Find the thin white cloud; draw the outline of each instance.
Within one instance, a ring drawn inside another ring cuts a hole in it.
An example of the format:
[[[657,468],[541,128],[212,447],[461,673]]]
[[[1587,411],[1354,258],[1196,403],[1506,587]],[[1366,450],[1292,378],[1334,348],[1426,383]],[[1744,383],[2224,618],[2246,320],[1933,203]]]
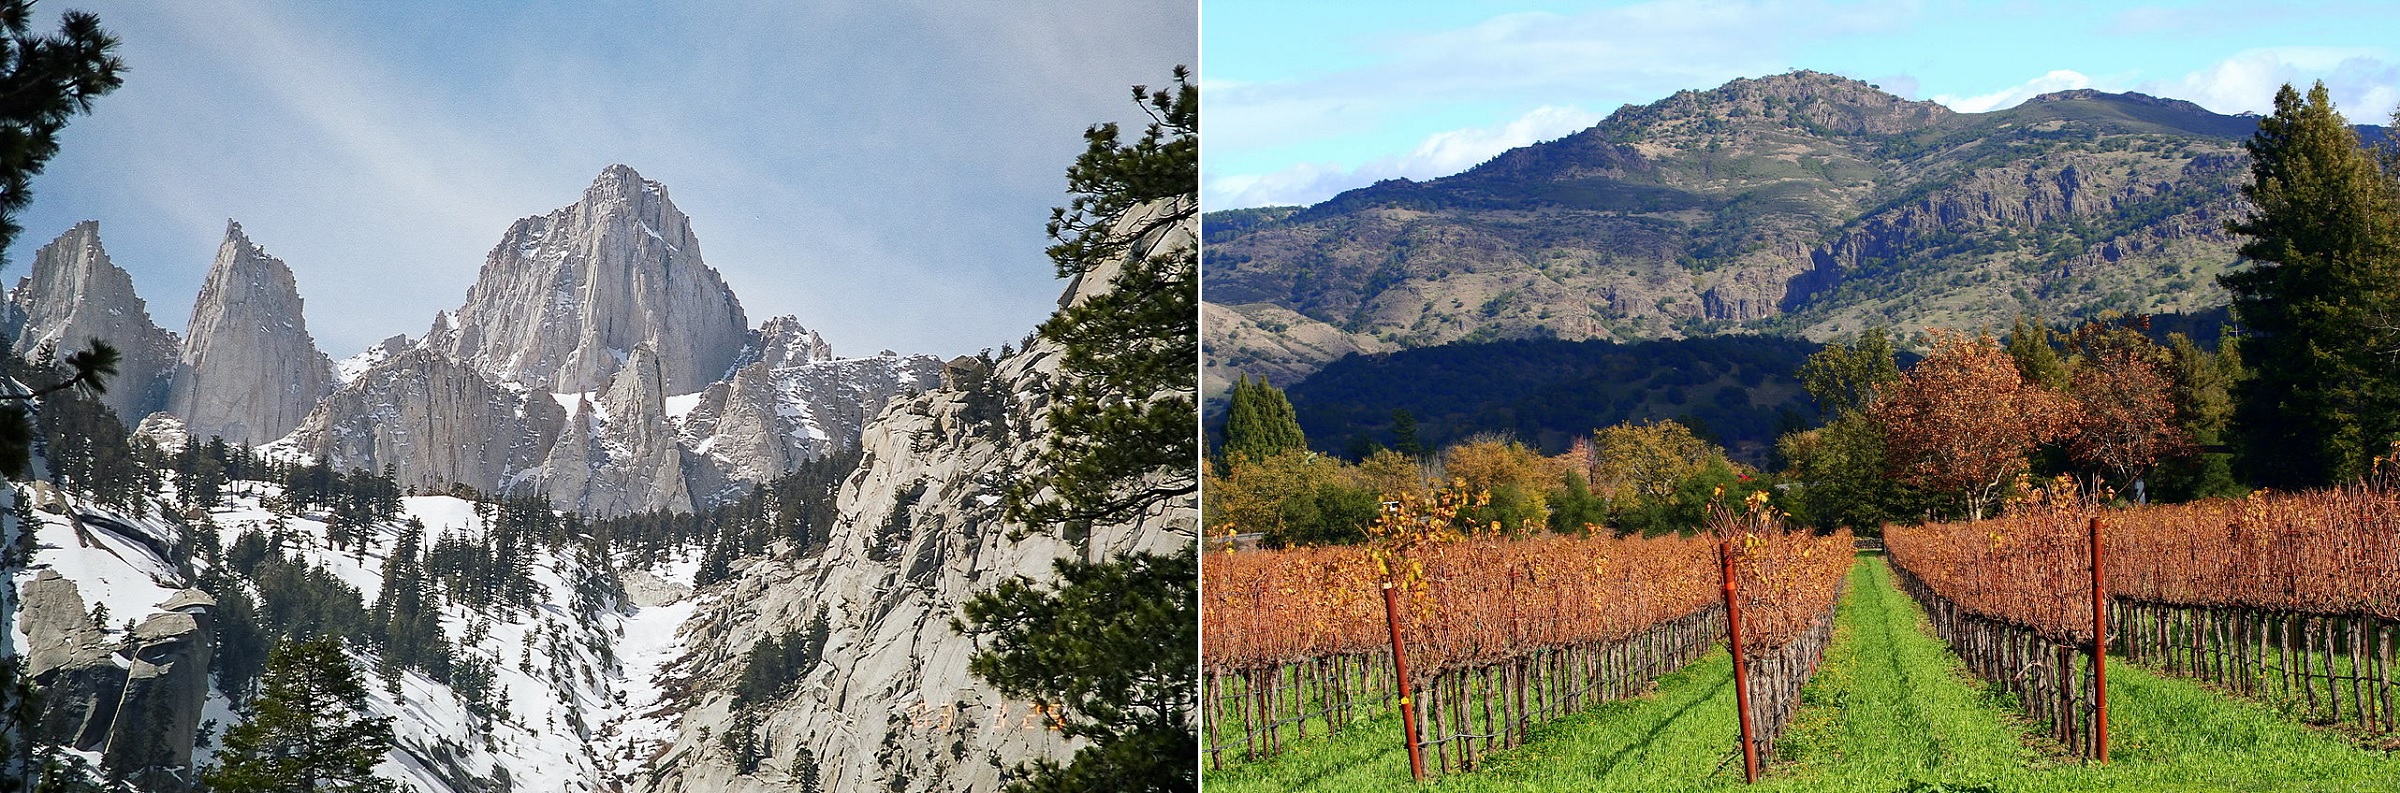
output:
[[[1822,0],[1654,0],[1569,14],[1534,12],[1501,15],[1458,29],[1383,38],[1365,44],[1366,65],[1310,78],[1226,85],[1210,94],[1203,144],[1213,152],[1236,154],[1371,130],[1432,103],[1507,103],[1519,106],[1564,102],[1594,107],[1649,100],[1683,89],[1790,69],[1788,49],[1796,43],[1899,30],[1917,16],[1919,2],[1873,7]]]
[[[2220,113],[2271,113],[2273,94],[2287,83],[2304,91],[2315,81],[2324,81],[2335,102],[2353,123],[2385,124],[2400,96],[2400,59],[2388,51],[2375,48],[2283,47],[2247,50],[2181,77],[2144,83],[2139,91],[2186,99]]]
[[[130,271],[161,325],[180,327],[228,216],[294,269],[318,344],[339,357],[393,333],[421,334],[436,310],[454,308],[509,222],[572,202],[601,167],[622,162],[667,185],[754,320],[791,312],[847,354],[889,349],[956,354],[1019,337],[1052,309],[1060,286],[1042,255],[1047,208],[1064,202],[1062,171],[1084,147],[1079,132],[1096,121],[1144,122],[1126,87],[1166,82],[1170,66],[1196,62],[1196,20],[1189,3],[1120,8],[1085,0],[1027,8],[936,3],[803,4],[714,0],[630,28],[610,9],[527,8],[456,0],[389,14],[368,6],[268,0],[157,4],[143,0],[78,0],[123,39],[129,82],[69,127],[62,151],[40,179],[11,256],[21,264],[39,244],[78,220],[100,219],[111,256]]]
[[[1204,201],[1211,210],[1272,205],[1314,204],[1349,189],[1392,178],[1428,179],[1458,173],[1510,149],[1560,137],[1593,126],[1603,118],[1600,114],[1577,107],[1544,105],[1500,125],[1444,131],[1428,136],[1407,154],[1379,157],[1353,169],[1318,163],[1304,163],[1267,174],[1239,174],[1211,177],[1204,187]]]
[[[1953,110],[1966,113],[1978,113],[2015,106],[2035,96],[2058,91],[2090,88],[2094,86],[2092,78],[2072,70],[2053,70],[2041,76],[2017,85],[1986,94],[1967,96],[1942,94],[1931,97],[1932,101],[1942,104]]]

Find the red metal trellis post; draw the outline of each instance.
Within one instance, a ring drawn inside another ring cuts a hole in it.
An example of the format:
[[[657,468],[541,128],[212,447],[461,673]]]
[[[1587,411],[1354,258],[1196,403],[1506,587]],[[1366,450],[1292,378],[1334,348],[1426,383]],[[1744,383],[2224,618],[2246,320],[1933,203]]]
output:
[[[1398,701],[1400,706],[1407,751],[1413,778],[1420,783],[1426,778],[1419,738],[1415,709],[1398,614],[1397,596],[1394,585],[1388,579],[1382,585],[1399,692]]]
[[[1741,747],[1743,752],[1746,783],[1755,783],[1760,772],[1751,713],[1747,669],[1742,646],[1741,623],[1735,572],[1730,540],[1720,540],[1719,550],[1723,575],[1723,587],[1729,636],[1729,651],[1732,657],[1735,689],[1739,719]]]
[[[2094,719],[2096,760],[2102,764],[2108,761],[2107,677],[2105,663],[2107,644],[2107,618],[2103,566],[2103,548],[2100,519],[2095,516],[2090,521],[2093,632],[2092,665],[2094,677]]]

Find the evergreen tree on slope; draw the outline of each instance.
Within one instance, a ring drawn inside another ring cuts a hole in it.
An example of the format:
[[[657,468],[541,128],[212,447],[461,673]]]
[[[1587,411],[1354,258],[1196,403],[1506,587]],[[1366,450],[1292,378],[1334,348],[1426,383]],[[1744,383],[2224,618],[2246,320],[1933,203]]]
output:
[[[1307,446],[1305,436],[1298,423],[1292,406],[1283,392],[1262,379],[1254,382],[1243,376],[1233,387],[1228,401],[1222,453],[1227,464],[1243,459],[1261,459],[1288,450],[1305,450]]]
[[[1148,258],[1130,255],[1197,212],[1197,89],[1179,67],[1172,88],[1155,92],[1136,86],[1134,96],[1155,119],[1136,142],[1122,143],[1114,123],[1087,130],[1088,149],[1069,170],[1071,205],[1054,211],[1048,231],[1061,242],[1048,249],[1061,277],[1083,278],[1120,264],[1111,289],[1058,311],[1039,331],[1064,349],[1063,382],[1047,415],[1051,437],[1028,477],[1008,495],[1008,517],[1036,530],[1056,530],[1079,543],[1093,526],[1125,523],[1197,490],[1199,447],[1197,415],[1197,249],[1186,245]],[[1197,739],[1189,719],[1196,688],[1196,546],[1171,554],[1130,553],[1099,562],[1060,559],[1055,585],[1016,576],[971,599],[952,627],[980,638],[970,669],[1009,696],[1025,698],[1049,709],[1063,733],[1091,741],[1067,765],[1044,759],[1018,768],[1012,791],[1188,791],[1197,789]],[[1135,228],[1121,228],[1138,210],[1150,213]]]
[[[218,765],[203,773],[207,788],[218,793],[387,793],[399,790],[395,782],[374,777],[372,769],[391,749],[393,739],[388,718],[365,715],[367,692],[358,669],[348,659],[338,638],[323,638],[280,644],[270,656],[264,688],[249,717],[226,734]]]

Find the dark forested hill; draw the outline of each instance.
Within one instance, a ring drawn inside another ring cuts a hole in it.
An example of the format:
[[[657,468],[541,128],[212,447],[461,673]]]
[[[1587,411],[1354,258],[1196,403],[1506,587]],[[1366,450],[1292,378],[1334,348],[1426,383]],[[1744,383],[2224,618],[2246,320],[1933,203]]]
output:
[[[1627,420],[1678,419],[1716,438],[1743,461],[1763,463],[1778,431],[1815,419],[1814,407],[1794,376],[1799,366],[1819,345],[1804,340],[1751,336],[1720,337],[1621,343],[1604,341],[1516,340],[1460,344],[1341,358],[1287,390],[1311,445],[1328,452],[1348,452],[1359,437],[1383,446],[1393,444],[1392,413],[1404,409],[1419,422],[1419,440],[1430,449],[1483,432],[1506,432],[1553,453],[1565,450],[1576,436]]]

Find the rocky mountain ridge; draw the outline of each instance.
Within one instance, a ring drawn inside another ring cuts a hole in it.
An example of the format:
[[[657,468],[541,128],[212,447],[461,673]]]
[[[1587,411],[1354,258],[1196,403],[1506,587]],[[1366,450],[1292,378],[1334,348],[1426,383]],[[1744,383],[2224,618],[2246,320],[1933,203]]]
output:
[[[458,309],[439,312],[423,339],[394,336],[337,365],[313,344],[290,267],[255,244],[232,222],[193,310],[187,339],[155,328],[127,276],[100,249],[97,223],[80,224],[38,254],[34,273],[11,296],[5,324],[21,353],[68,336],[107,338],[127,353],[110,405],[129,426],[163,410],[192,438],[219,437],[325,461],[339,469],[395,470],[403,484],[435,492],[460,483],[488,493],[539,492],[564,507],[602,516],[654,510],[689,511],[727,499],[817,456],[854,444],[862,427],[892,397],[935,387],[943,361],[923,354],[840,359],[826,340],[791,317],[776,317],[753,331],[738,299],[701,256],[697,237],[662,185],[621,164],[604,169],[576,203],[510,225]]]
[[[2237,186],[2247,173],[2238,142],[2255,128],[2255,118],[2218,115],[2182,100],[2087,91],[2051,93],[2006,110],[1971,114],[1894,96],[1860,81],[1802,71],[1683,92],[1647,106],[1626,106],[1595,126],[1560,139],[1511,150],[1461,174],[1422,182],[1394,180],[1354,190],[1312,207],[1211,213],[1204,331],[1210,393],[1219,392],[1241,371],[1289,385],[1339,355],[1499,338],[1642,339],[1766,331],[1826,340],[1878,323],[1901,326],[2003,324],[2020,311],[2064,319],[2101,311],[2192,312],[2225,302],[2213,278],[2237,263],[2222,222],[2240,210]]]
[[[137,418],[167,407],[172,374],[180,359],[181,338],[154,325],[143,300],[136,294],[129,274],[112,263],[101,243],[97,221],[80,222],[37,251],[30,272],[7,296],[9,321],[4,324],[13,354],[30,358],[46,347],[61,355],[80,350],[92,339],[104,340],[118,348],[123,357],[111,389],[101,400],[121,416]]]
[[[678,711],[660,714],[663,742],[639,774],[636,789],[661,793],[759,793],[800,789],[791,770],[804,749],[815,760],[819,790],[992,791],[1003,783],[1003,767],[1034,757],[1066,758],[1074,750],[1030,704],[1002,696],[966,668],[976,646],[955,633],[948,620],[973,593],[1016,574],[1047,582],[1058,557],[1099,560],[1119,552],[1173,553],[1197,542],[1197,504],[1189,497],[1129,524],[1097,527],[1082,543],[1043,533],[1011,538],[1024,528],[1005,521],[1001,499],[1047,441],[1048,396],[1059,384],[1062,349],[1039,339],[1024,350],[989,361],[962,358],[946,368],[938,389],[894,401],[862,434],[863,460],[836,493],[838,519],[825,548],[813,553],[782,544],[766,556],[744,560],[731,579],[702,589],[705,601],[685,628],[693,650],[661,671],[695,693]],[[832,615],[823,654],[845,660],[809,669],[790,696],[752,706],[762,741],[758,772],[746,773],[721,739],[735,709],[730,689],[744,653],[764,638],[803,628],[820,612]],[[1128,255],[1144,258],[1196,243],[1196,223],[1186,219],[1136,243]],[[1111,288],[1114,267],[1091,272],[1067,289],[1062,307]],[[1175,208],[1162,201],[1132,211],[1118,228],[1137,228]]]
[[[306,328],[302,301],[290,267],[250,241],[238,223],[229,221],[224,239],[196,301],[172,381],[167,411],[182,419],[190,432],[199,437],[224,437],[229,443],[262,444],[287,434],[338,381],[331,361],[316,345]]]

